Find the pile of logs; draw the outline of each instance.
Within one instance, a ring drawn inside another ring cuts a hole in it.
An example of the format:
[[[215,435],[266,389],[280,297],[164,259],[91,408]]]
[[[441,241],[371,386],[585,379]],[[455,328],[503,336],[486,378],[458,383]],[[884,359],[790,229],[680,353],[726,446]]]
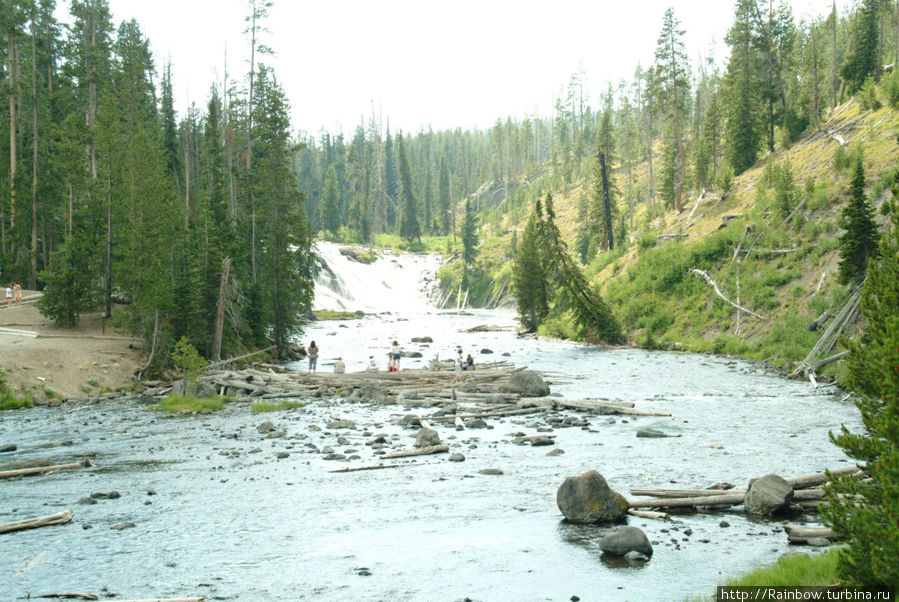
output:
[[[718,509],[742,505],[746,496],[748,487],[723,489],[630,489],[633,496],[646,496],[653,499],[629,500],[630,513],[640,517],[667,519],[668,515],[661,512],[649,512],[644,509],[682,510],[687,509]],[[838,477],[844,475],[863,480],[867,475],[855,465],[826,471],[784,479],[793,487],[791,505],[805,511],[818,511],[822,504],[826,504],[824,490],[821,486],[829,479],[829,475]],[[785,527],[790,543],[806,543],[808,539],[820,537],[832,540],[843,538],[839,534],[825,528],[792,526]]]
[[[431,408],[454,407],[454,415],[428,417],[435,422],[454,422],[457,416],[466,419],[532,414],[556,410],[574,410],[599,414],[645,416],[671,416],[667,413],[634,408],[634,403],[591,400],[572,400],[552,397],[526,398],[509,390],[510,377],[526,368],[515,368],[505,362],[497,363],[460,373],[453,370],[448,362],[446,369],[406,370],[399,372],[346,373],[278,373],[271,367],[266,370],[251,368],[230,371],[220,370],[209,371],[198,379],[213,386],[219,394],[233,396],[239,400],[304,399],[335,396],[350,397],[359,389],[374,388],[380,397],[408,407]],[[147,395],[160,397],[169,392],[172,387],[163,385],[145,391]]]

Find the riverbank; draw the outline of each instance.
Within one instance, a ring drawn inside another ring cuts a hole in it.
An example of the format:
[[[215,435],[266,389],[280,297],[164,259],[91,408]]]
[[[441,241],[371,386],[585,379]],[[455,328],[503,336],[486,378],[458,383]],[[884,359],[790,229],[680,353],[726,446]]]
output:
[[[100,312],[83,313],[77,327],[69,329],[57,328],[37,310],[33,301],[40,294],[24,290],[25,304],[0,308],[0,347],[2,354],[0,361],[10,388],[17,394],[32,393],[37,403],[114,391],[128,385],[142,365],[143,347],[140,340],[118,333],[107,323],[104,331]]]

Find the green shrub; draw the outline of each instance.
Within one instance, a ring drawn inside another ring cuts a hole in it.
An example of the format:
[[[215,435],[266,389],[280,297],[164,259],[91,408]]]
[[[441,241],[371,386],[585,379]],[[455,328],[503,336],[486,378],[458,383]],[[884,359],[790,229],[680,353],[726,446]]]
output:
[[[876,86],[872,77],[868,77],[865,81],[861,89],[858,94],[859,103],[864,110],[879,110],[882,106],[882,104],[878,97]]]
[[[894,108],[899,108],[899,71],[894,67],[893,71],[881,79],[881,84],[886,96],[887,102]]]
[[[194,346],[190,344],[186,337],[182,336],[180,340],[176,343],[171,355],[172,360],[174,364],[183,374],[185,381],[185,391],[190,385],[209,365],[208,361],[201,356]]]

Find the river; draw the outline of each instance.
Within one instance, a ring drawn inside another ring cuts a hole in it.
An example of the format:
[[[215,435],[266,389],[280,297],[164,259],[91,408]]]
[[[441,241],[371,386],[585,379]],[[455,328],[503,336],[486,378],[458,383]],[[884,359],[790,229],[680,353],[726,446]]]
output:
[[[826,437],[843,423],[855,430],[861,425],[856,408],[838,390],[782,379],[756,364],[711,356],[626,349],[609,351],[563,341],[515,337],[513,313],[503,310],[437,311],[426,303],[437,259],[389,254],[367,267],[347,260],[334,245],[319,244],[333,275],[321,275],[317,307],[366,311],[361,319],[312,323],[301,339],[316,341],[321,350],[320,371],[340,355],[351,371],[361,370],[371,354],[385,367],[387,346],[394,340],[422,358],[403,358],[403,369],[422,367],[434,358],[449,359],[460,346],[482,366],[501,359],[546,372],[554,395],[634,401],[637,407],[667,411],[674,416],[633,418],[564,414],[586,425],[554,428],[556,446],[538,447],[512,445],[512,434],[549,428],[544,419],[525,416],[489,420],[490,429],[458,431],[437,426],[443,440],[467,458],[461,463],[446,462],[446,455],[421,457],[414,467],[332,474],[334,468],[378,463],[366,442],[379,433],[408,448],[416,432],[399,426],[404,408],[312,398],[303,408],[267,414],[251,414],[247,404],[232,404],[217,414],[169,417],[146,412],[146,400],[126,399],[83,407],[36,408],[0,414],[0,443],[17,443],[16,459],[47,457],[64,462],[89,450],[97,452],[93,468],[0,482],[0,523],[75,508],[72,524],[0,535],[0,600],[69,590],[130,598],[199,596],[225,600],[569,600],[676,600],[711,592],[723,578],[772,562],[789,548],[779,522],[751,520],[738,511],[679,515],[671,522],[629,519],[655,542],[653,559],[641,566],[620,566],[602,557],[597,543],[607,528],[565,524],[554,500],[563,478],[596,468],[621,493],[637,487],[698,488],[725,481],[743,486],[749,478],[771,473],[792,476],[845,465],[849,460]],[[357,430],[336,431],[325,428],[333,413],[356,421]],[[679,437],[659,439],[635,438],[636,429],[650,426]],[[77,503],[94,492],[117,490],[122,496],[89,505]],[[255,428],[268,419],[287,435],[268,439]],[[323,460],[325,445],[356,459],[344,463]],[[505,329],[478,333],[461,332],[479,324]],[[434,343],[411,343],[412,337],[432,336]],[[501,468],[502,475],[480,474],[483,468]],[[121,522],[134,522],[134,528],[112,530]],[[561,456],[546,455],[554,447],[565,450]]]

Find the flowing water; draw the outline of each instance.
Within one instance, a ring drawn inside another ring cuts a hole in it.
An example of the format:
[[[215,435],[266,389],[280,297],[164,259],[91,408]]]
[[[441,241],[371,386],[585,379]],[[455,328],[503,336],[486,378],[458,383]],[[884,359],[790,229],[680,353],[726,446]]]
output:
[[[93,468],[0,482],[0,523],[75,508],[71,524],[0,535],[0,600],[68,590],[129,598],[200,596],[229,600],[569,600],[677,600],[711,591],[723,578],[773,561],[789,548],[778,521],[755,521],[738,512],[684,514],[666,522],[630,518],[655,543],[653,559],[641,566],[623,566],[602,557],[597,543],[607,528],[562,523],[554,496],[564,477],[596,469],[622,494],[635,487],[699,488],[723,481],[743,485],[749,478],[772,472],[790,477],[849,462],[826,436],[842,423],[859,428],[857,411],[838,391],[782,379],[750,363],[708,356],[633,350],[606,351],[561,341],[515,337],[514,315],[506,311],[437,311],[428,307],[423,276],[436,268],[435,258],[387,256],[364,268],[340,256],[333,244],[319,248],[335,277],[325,274],[331,297],[315,306],[367,312],[358,320],[313,323],[302,337],[321,347],[320,371],[341,355],[350,371],[361,370],[373,354],[384,370],[388,345],[395,339],[422,358],[403,358],[403,370],[424,366],[433,358],[449,359],[460,346],[482,366],[501,359],[545,371],[554,395],[635,401],[637,407],[671,412],[674,418],[583,416],[589,425],[554,429],[561,456],[546,456],[552,448],[512,445],[512,433],[535,434],[547,419],[527,416],[488,420],[492,429],[459,431],[437,426],[442,440],[467,458],[461,463],[448,463],[445,455],[420,457],[414,467],[333,474],[335,468],[379,463],[365,442],[382,433],[397,447],[410,447],[416,431],[400,428],[404,408],[314,398],[303,408],[270,414],[251,414],[246,404],[233,404],[218,414],[170,417],[146,412],[144,400],[128,399],[82,407],[37,408],[0,414],[0,443],[18,443],[15,459],[46,457],[65,462],[90,449],[98,452]],[[357,430],[330,431],[325,426],[335,413],[356,421]],[[78,501],[96,491],[118,490],[122,497],[82,506]],[[255,427],[268,419],[287,433],[282,439],[265,438]],[[679,438],[636,439],[637,428],[655,427]],[[344,463],[323,460],[325,445],[356,459]],[[479,333],[461,332],[479,324],[506,329]],[[431,344],[411,343],[411,337],[432,336]],[[116,531],[110,527],[128,520],[136,527]],[[479,474],[483,468],[500,468],[502,475]]]

